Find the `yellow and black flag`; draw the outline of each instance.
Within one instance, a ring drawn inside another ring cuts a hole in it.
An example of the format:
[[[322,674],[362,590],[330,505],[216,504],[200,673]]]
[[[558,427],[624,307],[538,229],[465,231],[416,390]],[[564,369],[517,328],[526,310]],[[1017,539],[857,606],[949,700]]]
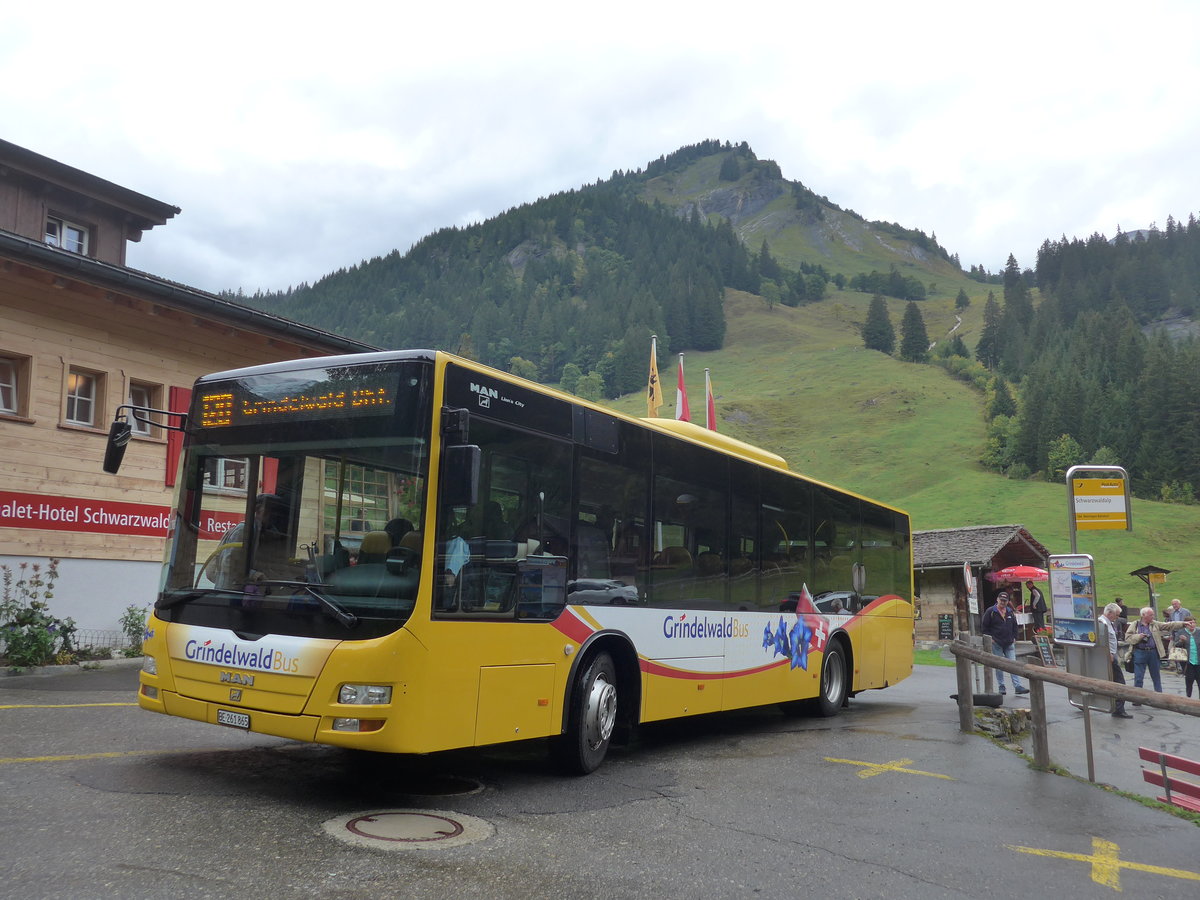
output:
[[[656,335],[652,335],[652,346],[650,360],[647,396],[647,417],[656,417],[663,402],[656,358]]]

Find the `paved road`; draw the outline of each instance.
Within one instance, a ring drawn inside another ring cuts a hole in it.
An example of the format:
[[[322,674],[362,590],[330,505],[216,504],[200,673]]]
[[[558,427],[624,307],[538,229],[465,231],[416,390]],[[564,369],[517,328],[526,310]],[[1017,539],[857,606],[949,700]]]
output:
[[[952,668],[919,667],[914,677],[890,689],[864,695],[836,720],[794,719],[769,710],[646,728],[634,746],[618,749],[597,773],[577,780],[548,773],[538,745],[425,757],[377,759],[162,717],[125,705],[131,701],[136,672],[131,668],[49,677],[0,678],[0,829],[5,873],[0,886],[2,898],[169,897],[592,898],[793,898],[799,896],[918,898],[1031,895],[1197,897],[1200,893],[1200,832],[1194,824],[1075,779],[1032,771],[1024,757],[957,729]],[[394,809],[481,820],[483,839],[450,848],[392,850],[399,842],[346,843],[338,818]],[[1157,714],[1122,723],[1132,731],[1112,741],[1133,747],[1161,723]]]

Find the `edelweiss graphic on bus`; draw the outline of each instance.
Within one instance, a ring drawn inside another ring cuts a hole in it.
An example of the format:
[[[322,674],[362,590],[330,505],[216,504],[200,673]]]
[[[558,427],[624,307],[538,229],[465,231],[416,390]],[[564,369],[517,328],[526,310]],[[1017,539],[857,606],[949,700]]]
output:
[[[262,672],[295,675],[312,676],[318,673],[334,642],[318,642],[278,635],[255,642],[242,641],[230,632],[193,626],[172,628],[169,633],[170,656],[175,659],[228,668],[247,669]]]
[[[820,615],[806,584],[802,584],[801,590],[790,596],[785,605],[794,605],[796,618],[789,628],[783,614],[779,618],[777,626],[766,625],[764,629],[762,647],[772,652],[773,656],[781,656],[788,660],[791,669],[799,668],[807,671],[809,651],[824,651],[828,632],[827,621]]]

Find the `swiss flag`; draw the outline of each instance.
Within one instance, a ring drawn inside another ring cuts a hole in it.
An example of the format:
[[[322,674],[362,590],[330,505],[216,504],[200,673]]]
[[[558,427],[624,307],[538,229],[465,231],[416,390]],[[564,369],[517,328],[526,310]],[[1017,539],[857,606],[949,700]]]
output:
[[[796,612],[798,616],[805,614],[818,614],[819,612],[815,606],[812,596],[807,587],[806,583],[804,583],[800,592],[794,594],[796,601]]]
[[[824,618],[820,618],[815,622],[810,641],[809,648],[814,651],[823,652],[825,648],[828,632],[828,625]]]

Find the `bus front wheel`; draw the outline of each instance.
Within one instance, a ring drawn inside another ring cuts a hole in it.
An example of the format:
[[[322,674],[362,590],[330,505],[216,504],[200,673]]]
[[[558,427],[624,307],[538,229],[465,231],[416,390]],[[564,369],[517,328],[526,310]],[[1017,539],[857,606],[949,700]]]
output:
[[[611,655],[601,650],[593,656],[574,682],[569,700],[570,704],[567,731],[556,739],[554,751],[560,766],[571,774],[587,774],[598,768],[606,756],[616,723],[618,700],[616,670]]]
[[[840,645],[832,644],[826,649],[822,663],[820,686],[820,693],[816,699],[815,710],[821,717],[831,717],[837,715],[845,702],[848,688],[845,657]]]

